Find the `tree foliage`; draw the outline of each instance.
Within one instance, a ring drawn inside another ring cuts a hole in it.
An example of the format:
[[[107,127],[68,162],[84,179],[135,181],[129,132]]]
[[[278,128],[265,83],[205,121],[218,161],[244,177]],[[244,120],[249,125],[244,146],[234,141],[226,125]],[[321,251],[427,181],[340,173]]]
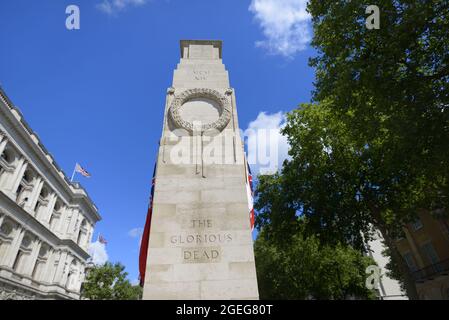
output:
[[[82,287],[82,298],[93,300],[138,300],[141,298],[142,290],[140,286],[131,284],[126,278],[128,274],[124,271],[125,267],[119,263],[113,264],[108,262],[103,265],[92,268],[88,273],[85,281]]]
[[[295,234],[289,243],[283,246],[278,246],[275,242],[269,241],[262,231],[255,243],[255,253],[259,286],[259,292],[261,299],[346,299],[350,298],[371,299],[375,297],[374,292],[367,289],[365,285],[366,275],[365,271],[368,266],[375,264],[372,259],[362,255],[359,251],[355,250],[348,246],[337,244],[336,246],[322,245],[315,236],[305,237],[301,234]]]
[[[256,206],[259,211],[258,226],[276,241],[285,242],[286,232],[294,233],[303,223],[306,234],[314,234],[322,242],[332,244],[343,242],[361,249],[365,240],[369,239],[374,228],[382,232],[397,275],[401,275],[410,298],[417,298],[416,287],[408,269],[396,246],[395,239],[401,234],[404,226],[415,219],[420,209],[439,214],[447,212],[449,201],[449,39],[449,2],[444,0],[379,0],[374,3],[380,7],[381,21],[379,30],[368,30],[365,26],[365,1],[310,0],[308,9],[312,16],[314,31],[313,45],[318,55],[311,60],[311,65],[317,69],[313,104],[304,104],[289,114],[284,133],[289,139],[291,160],[286,162],[281,175],[275,176],[276,181],[262,177]],[[299,213],[308,218],[301,222],[297,217]]]

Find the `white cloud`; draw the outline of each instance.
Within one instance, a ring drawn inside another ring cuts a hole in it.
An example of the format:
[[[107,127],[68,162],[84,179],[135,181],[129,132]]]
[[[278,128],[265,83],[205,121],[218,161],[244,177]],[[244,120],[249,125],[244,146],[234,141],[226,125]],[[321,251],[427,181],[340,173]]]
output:
[[[255,45],[267,49],[270,54],[279,54],[285,57],[291,57],[298,52],[306,49],[311,37],[310,15],[306,10],[308,0],[252,0],[249,9],[254,15],[261,28],[266,39],[262,41],[257,41]]]
[[[130,6],[140,6],[145,4],[149,1],[145,0],[102,0],[102,2],[97,4],[97,8],[101,11],[109,15],[114,15]]]
[[[97,240],[97,241],[90,244],[89,249],[88,251],[91,257],[92,261],[95,265],[101,265],[108,261],[108,253],[107,255],[105,244],[101,243]]]
[[[287,139],[280,131],[285,125],[285,115],[281,112],[270,114],[264,112],[260,112],[255,120],[250,122],[247,129],[244,131],[244,135],[247,140],[248,161],[253,171],[253,174],[269,174],[278,171],[281,167],[284,160],[289,158],[288,154],[289,146]]]
[[[143,228],[134,228],[128,231],[128,235],[133,238],[136,238],[141,236],[143,232]]]

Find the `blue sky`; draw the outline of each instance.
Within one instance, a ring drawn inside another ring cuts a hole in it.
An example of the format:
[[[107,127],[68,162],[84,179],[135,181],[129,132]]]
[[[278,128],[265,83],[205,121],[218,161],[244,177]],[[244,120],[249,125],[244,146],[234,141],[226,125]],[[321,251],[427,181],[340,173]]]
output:
[[[25,118],[69,177],[77,161],[93,175],[91,179],[78,178],[98,207],[103,220],[97,224],[94,239],[101,233],[109,241],[106,249],[110,261],[119,261],[125,264],[131,280],[138,279],[139,228],[144,226],[152,172],[162,127],[165,92],[171,84],[173,70],[179,60],[179,39],[223,39],[223,60],[230,74],[231,85],[236,89],[240,129],[261,126],[278,126],[283,113],[292,110],[300,103],[309,101],[315,75],[306,62],[315,53],[309,47],[310,27],[303,9],[304,0],[90,0],[2,0],[0,4],[0,83],[12,101],[21,109]],[[81,29],[69,31],[65,28],[66,7],[71,4],[79,5],[81,17]]]

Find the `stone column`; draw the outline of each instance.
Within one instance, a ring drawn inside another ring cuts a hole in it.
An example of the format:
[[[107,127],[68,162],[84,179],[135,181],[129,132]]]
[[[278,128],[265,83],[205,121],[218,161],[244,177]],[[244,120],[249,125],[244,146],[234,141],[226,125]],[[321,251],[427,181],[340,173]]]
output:
[[[85,267],[86,266],[82,265],[80,267],[79,273],[80,271],[79,280],[79,285],[77,287],[77,291],[79,292],[81,288],[81,286],[85,280]]]
[[[14,193],[17,189],[20,183],[27,168],[28,164],[28,162],[22,157],[20,160],[19,164],[14,175],[13,176],[12,183],[12,187],[11,192]]]
[[[93,226],[94,225],[90,224],[88,226],[88,232],[87,239],[86,243],[85,248],[88,249],[90,242],[91,244],[93,233]]]
[[[52,192],[49,197],[47,208],[44,211],[41,216],[41,221],[47,226],[49,226],[49,222],[52,212],[53,214],[54,207],[56,203],[57,198],[56,193]]]
[[[48,281],[52,284],[56,284],[58,283],[57,279],[58,275],[58,272],[61,267],[61,263],[62,253],[60,250],[56,250],[56,248],[53,253],[53,259],[52,264],[49,268],[49,276]],[[57,265],[56,263],[57,261]]]
[[[18,225],[16,228],[14,238],[9,247],[6,258],[4,262],[4,265],[6,265],[11,268],[13,267],[13,264],[21,245],[24,235],[26,231],[22,226]]]
[[[73,239],[73,234],[74,234],[77,221],[78,217],[78,209],[72,208],[71,209],[71,219],[68,225],[66,236],[68,238]]]
[[[65,239],[69,238],[68,233],[69,235],[69,230],[72,214],[72,213],[71,209],[67,206],[68,207],[64,207],[63,216],[63,217],[61,220],[61,224],[60,228],[61,232],[61,236]]]
[[[76,244],[77,241],[78,233],[81,221],[80,220],[79,222],[81,213],[79,213],[81,212],[77,209],[73,211],[72,219],[71,221],[70,228],[71,232],[70,237]]]
[[[36,237],[33,242],[33,246],[32,251],[29,258],[27,266],[25,267],[24,274],[30,276],[32,276],[32,273],[35,267],[36,262],[42,245],[42,241],[38,238]]]
[[[45,266],[42,272],[41,281],[43,282],[47,282],[47,283],[51,282],[51,276],[52,272],[51,272],[54,267],[54,262],[55,252],[53,248],[50,248],[48,254],[47,260],[46,261]]]
[[[65,237],[66,231],[65,229],[64,231],[64,226],[66,226],[66,221],[68,214],[68,209],[64,204],[61,209],[61,216],[57,226],[56,227],[56,231],[59,235],[61,237]]]
[[[67,279],[70,272],[70,270],[71,264],[74,258],[70,255],[68,253],[66,260],[65,266],[64,267],[64,271],[62,275],[62,277],[60,283],[61,286],[66,287]]]
[[[6,147],[8,142],[8,140],[5,136],[1,136],[0,139],[0,155],[2,154]]]
[[[67,259],[68,254],[67,251],[62,251],[60,255],[59,264],[57,268],[54,283],[57,284],[64,286],[63,285],[62,280],[64,276],[65,271],[65,267]]]
[[[41,191],[44,184],[44,180],[40,177],[36,177],[33,185],[33,189],[28,202],[25,208],[28,212],[34,216],[35,214],[34,209],[38,200]]]
[[[16,196],[15,192],[21,180],[26,169],[26,163],[24,157],[20,157],[20,159],[18,160],[13,173],[10,175],[4,185],[5,185],[4,191],[9,197],[15,201],[15,196]]]

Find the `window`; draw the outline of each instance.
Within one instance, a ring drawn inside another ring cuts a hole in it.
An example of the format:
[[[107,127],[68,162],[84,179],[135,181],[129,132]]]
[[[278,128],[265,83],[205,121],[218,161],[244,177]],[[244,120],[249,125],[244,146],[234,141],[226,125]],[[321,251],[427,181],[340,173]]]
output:
[[[411,272],[414,272],[418,270],[418,269],[414,260],[413,255],[409,252],[408,252],[404,254],[404,258]]]
[[[442,267],[438,264],[440,261],[440,260],[431,242],[428,242],[422,246],[423,251],[425,254],[428,260],[433,266],[435,271],[438,272],[442,271],[441,268]]]
[[[31,171],[29,170],[27,170],[24,174],[23,179],[25,182],[30,183],[32,182],[33,175]]]
[[[13,228],[13,226],[8,221],[4,221],[0,228],[0,232],[5,236],[10,236],[12,232]]]
[[[12,163],[14,159],[14,155],[12,151],[9,149],[5,149],[1,156],[1,157],[6,163],[10,164]]]
[[[41,206],[41,205],[40,201],[37,201],[34,209],[35,216],[37,216],[38,213]]]
[[[32,274],[32,279],[37,280],[39,280],[38,277],[40,275],[41,263],[40,261],[37,261],[33,269]]]
[[[13,268],[14,271],[17,272],[18,272],[18,270],[19,266],[24,254],[23,251],[19,250],[14,261]]]
[[[412,224],[413,230],[416,231],[422,228],[423,226],[423,225],[420,219],[418,217]]]
[[[21,183],[18,188],[16,192],[17,196],[16,197],[16,201],[20,207],[24,207],[28,200],[28,198],[26,195],[26,191],[25,186]]]
[[[24,185],[20,184],[17,189],[16,191],[17,197],[18,199],[20,195],[23,190],[23,186]]]

